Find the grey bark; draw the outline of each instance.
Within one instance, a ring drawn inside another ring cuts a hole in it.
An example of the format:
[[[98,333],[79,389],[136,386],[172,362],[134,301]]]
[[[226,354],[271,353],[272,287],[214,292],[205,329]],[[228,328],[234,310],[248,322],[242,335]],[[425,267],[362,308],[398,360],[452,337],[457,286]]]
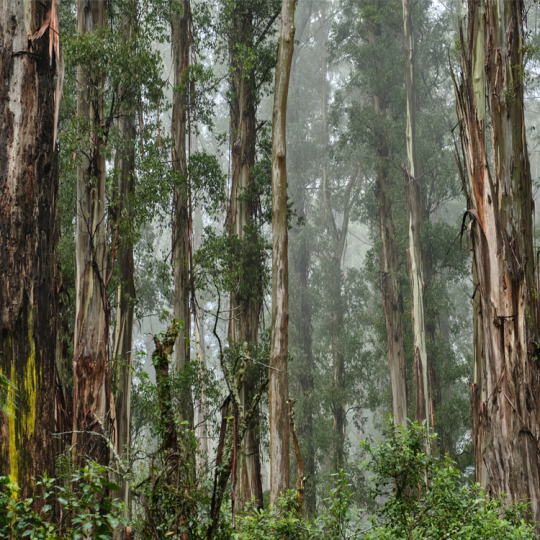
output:
[[[107,240],[105,214],[106,168],[102,148],[101,127],[103,120],[103,76],[97,73],[89,74],[80,66],[77,72],[77,114],[90,124],[90,148],[86,148],[77,171],[76,285],[76,310],[73,373],[73,431],[72,444],[75,452],[89,456],[100,464],[108,464],[109,450],[103,437],[75,433],[81,431],[101,432],[103,425],[107,431],[110,424],[110,396],[107,391],[107,376],[109,325],[109,309],[106,291],[107,269]],[[78,0],[78,33],[83,34],[106,26],[105,2],[98,0]]]
[[[269,410],[270,424],[270,504],[275,506],[281,493],[285,492],[289,487],[289,463],[288,380],[288,324],[289,320],[288,299],[288,244],[287,199],[286,142],[286,120],[289,83],[294,46],[294,22],[295,0],[283,0],[281,15],[281,34],[276,67],[272,131],[272,234],[273,238],[272,261],[272,329],[270,359]]]

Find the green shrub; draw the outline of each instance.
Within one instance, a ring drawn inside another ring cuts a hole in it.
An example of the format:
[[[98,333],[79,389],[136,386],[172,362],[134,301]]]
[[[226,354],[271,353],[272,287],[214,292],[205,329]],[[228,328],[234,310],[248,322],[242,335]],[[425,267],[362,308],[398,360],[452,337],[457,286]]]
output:
[[[20,499],[20,488],[7,477],[0,477],[0,539],[54,540],[91,538],[95,540],[110,539],[115,529],[126,526],[127,522],[122,517],[123,504],[104,494],[110,490],[117,490],[118,486],[106,480],[106,469],[94,463],[72,473],[68,488],[64,487],[45,475],[37,484],[42,493],[41,497]],[[42,508],[39,512],[33,508]]]
[[[425,426],[414,423],[407,429],[397,427],[390,421],[385,429],[383,441],[374,447],[364,442],[364,446],[370,458],[364,465],[372,474],[371,496],[382,500],[377,513],[372,519],[372,530],[367,532],[365,536],[357,536],[368,540],[429,539],[490,540],[535,539],[534,528],[526,522],[527,505],[490,497],[478,484],[467,485],[462,480],[460,472],[448,456],[438,459],[425,450],[432,447],[436,436],[429,433]]]
[[[317,519],[310,521],[299,519],[294,492],[289,492],[281,498],[276,508],[263,511],[250,511],[237,518],[235,540],[473,540],[531,540],[535,538],[534,527],[526,522],[528,505],[490,497],[478,484],[470,485],[464,482],[459,471],[449,457],[438,458],[427,452],[426,448],[432,448],[436,436],[429,433],[425,426],[414,423],[407,429],[396,427],[391,420],[385,428],[383,440],[376,445],[362,443],[368,459],[361,465],[368,483],[367,496],[378,503],[374,516],[354,506],[352,489],[345,473],[341,471],[335,476],[335,487],[325,501],[325,507]]]

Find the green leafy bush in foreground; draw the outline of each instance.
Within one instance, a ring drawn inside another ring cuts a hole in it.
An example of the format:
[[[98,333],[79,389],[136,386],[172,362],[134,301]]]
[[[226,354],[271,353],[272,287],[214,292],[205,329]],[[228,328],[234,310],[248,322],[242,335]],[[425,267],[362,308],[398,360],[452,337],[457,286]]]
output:
[[[426,453],[424,449],[433,447],[436,436],[429,433],[425,427],[415,423],[408,429],[396,428],[390,422],[385,429],[384,440],[375,447],[363,442],[370,460],[364,465],[372,474],[371,497],[382,500],[377,513],[372,519],[373,529],[360,537],[371,540],[432,539],[486,540],[535,539],[533,527],[526,522],[527,505],[489,497],[478,484],[469,485],[463,484],[460,473],[449,457],[438,459]]]
[[[426,448],[431,448],[436,438],[425,427],[415,423],[409,429],[397,428],[390,421],[385,429],[383,440],[374,447],[366,442],[362,443],[368,458],[362,465],[368,482],[367,492],[370,498],[379,503],[375,514],[371,515],[353,506],[351,488],[343,471],[336,475],[336,486],[326,501],[326,508],[316,520],[308,522],[300,519],[295,505],[296,501],[292,491],[282,498],[276,510],[270,509],[260,512],[251,512],[239,517],[235,539],[240,540],[316,539],[325,540],[521,540],[536,538],[533,526],[526,522],[527,505],[489,497],[478,484],[470,485],[464,484],[459,471],[448,457],[438,459],[426,452]]]
[[[55,480],[45,476],[37,483],[42,493],[40,498],[43,504],[39,513],[33,510],[34,499],[30,498],[21,500],[18,486],[7,477],[0,477],[0,539],[54,540],[90,538],[94,540],[110,539],[115,529],[127,526],[127,521],[122,518],[123,504],[104,494],[111,490],[118,490],[117,486],[106,480],[106,469],[92,462],[88,466],[76,471],[71,475],[69,487],[63,487]]]
[[[389,421],[382,441],[376,445],[362,443],[368,459],[361,464],[367,481],[366,496],[377,504],[373,515],[353,505],[352,487],[341,470],[318,518],[306,521],[299,516],[296,495],[292,490],[282,496],[277,506],[260,511],[250,508],[244,513],[236,516],[236,529],[231,529],[228,516],[224,515],[224,526],[217,533],[220,539],[243,540],[516,540],[531,540],[535,538],[534,527],[526,522],[528,505],[491,498],[477,484],[469,485],[463,482],[460,473],[449,458],[436,458],[425,450],[432,447],[436,438],[425,427],[415,423],[409,429],[397,428]],[[20,538],[54,540],[87,538],[98,539],[112,538],[113,530],[127,526],[127,521],[121,518],[123,506],[103,493],[117,487],[107,481],[105,469],[94,463],[72,475],[69,487],[64,487],[45,477],[40,484],[43,489],[43,510],[39,513],[32,511],[32,499],[20,500],[17,486],[4,477],[0,477],[0,538],[13,539]],[[206,538],[205,520],[198,520],[201,525],[190,530],[191,540]],[[149,540],[135,524],[136,538]],[[169,531],[163,539],[176,540],[180,536]],[[204,516],[207,510],[202,502],[198,512],[199,517]]]

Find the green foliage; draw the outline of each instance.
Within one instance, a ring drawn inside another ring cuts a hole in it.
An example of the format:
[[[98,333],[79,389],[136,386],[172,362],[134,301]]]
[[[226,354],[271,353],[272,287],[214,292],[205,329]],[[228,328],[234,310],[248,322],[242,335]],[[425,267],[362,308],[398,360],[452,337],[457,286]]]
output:
[[[194,260],[196,267],[196,283],[198,288],[211,290],[216,286],[222,291],[235,294],[242,302],[256,301],[261,293],[265,291],[269,284],[269,270],[267,262],[270,255],[271,246],[266,238],[262,235],[259,227],[254,222],[250,222],[243,228],[243,238],[225,231],[220,235],[211,227],[206,228],[204,243],[195,255]]]
[[[270,507],[264,510],[257,510],[253,505],[249,505],[244,513],[238,516],[236,522],[236,528],[232,535],[232,539],[237,540],[251,540],[256,538],[262,540],[271,540],[278,539],[289,540],[305,538],[310,538],[310,524],[306,523],[299,517],[296,496],[296,492],[289,490],[287,492],[280,495],[276,508]]]
[[[41,495],[34,498],[21,499],[20,488],[7,477],[0,477],[0,537],[7,539],[50,540],[75,540],[91,538],[95,540],[110,539],[114,531],[127,525],[127,520],[122,517],[123,504],[111,498],[109,490],[117,490],[119,486],[107,481],[106,469],[95,463],[90,463],[85,467],[76,471],[70,476],[68,487],[63,487],[55,480],[44,476],[37,484]],[[57,514],[61,516],[58,522]]]
[[[298,517],[295,494],[291,491],[282,496],[277,507],[258,512],[252,509],[237,518],[237,528],[232,537],[239,540],[263,539],[364,540],[422,540],[426,539],[441,540],[453,539],[468,540],[507,540],[514,539],[531,540],[535,538],[533,526],[526,522],[527,505],[492,498],[476,484],[464,484],[459,471],[448,457],[438,459],[425,451],[437,440],[424,426],[414,423],[408,429],[395,427],[391,419],[385,427],[383,440],[375,447],[366,442],[361,443],[369,458],[361,466],[370,484],[368,488],[369,497],[378,502],[375,514],[371,516],[354,505],[351,485],[342,470],[335,478],[336,483],[325,503],[325,508],[319,517],[313,520],[303,520]]]
[[[226,203],[225,188],[225,176],[216,157],[205,152],[197,152],[189,156],[188,169],[188,174],[190,182],[190,188],[192,192],[192,204],[199,206],[209,215],[215,215],[222,210]]]
[[[459,470],[448,456],[440,459],[435,458],[426,450],[432,447],[437,437],[416,422],[407,429],[396,427],[390,419],[384,431],[385,439],[374,447],[364,441],[363,446],[367,450],[370,460],[366,467],[373,475],[370,496],[384,499],[374,519],[374,529],[365,537],[370,540],[426,539],[491,539],[502,540],[535,538],[533,526],[526,523],[527,505],[516,502],[492,498],[477,484],[463,484]]]

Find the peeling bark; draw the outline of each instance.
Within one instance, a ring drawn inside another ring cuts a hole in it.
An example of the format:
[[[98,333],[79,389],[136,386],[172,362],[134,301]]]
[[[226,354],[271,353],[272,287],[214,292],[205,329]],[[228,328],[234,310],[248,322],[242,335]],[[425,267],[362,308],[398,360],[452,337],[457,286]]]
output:
[[[289,467],[288,384],[288,325],[289,321],[288,296],[288,243],[287,198],[286,143],[286,120],[289,83],[294,46],[294,24],[295,0],[282,0],[280,41],[276,66],[272,130],[272,235],[273,239],[272,262],[272,329],[270,359],[269,411],[270,425],[270,504],[275,506],[281,493],[285,492],[289,487]]]
[[[116,326],[114,339],[113,358],[118,371],[117,393],[115,397],[116,441],[118,453],[122,459],[129,460],[131,407],[131,388],[133,361],[133,330],[134,308],[136,295],[134,279],[134,262],[133,245],[131,240],[121,241],[117,255],[119,272],[121,281],[118,287],[118,296],[116,312]],[[118,167],[120,171],[117,189],[116,220],[133,218],[130,203],[135,194],[135,150],[136,122],[135,115],[125,107],[119,120],[119,129],[126,146]],[[130,16],[122,15],[123,42],[127,43],[132,37],[132,25]],[[119,497],[129,508],[129,483],[122,479]]]
[[[86,149],[77,173],[76,290],[76,312],[74,346],[73,382],[74,386],[73,411],[73,433],[72,443],[74,451],[87,456],[101,464],[108,464],[109,452],[105,439],[100,436],[92,436],[92,432],[101,433],[102,427],[108,428],[109,422],[110,397],[108,393],[108,371],[109,307],[106,294],[107,242],[105,215],[106,165],[101,150],[104,143],[100,136],[103,112],[102,92],[96,91],[103,85],[103,81],[98,74],[92,74],[92,81],[80,66],[77,75],[78,91],[77,114],[90,122],[92,147]],[[98,0],[78,0],[78,31],[81,34],[106,26],[105,3]],[[81,435],[76,431],[85,431],[89,433]]]
[[[238,2],[233,20],[231,51],[231,78],[233,99],[230,112],[232,147],[232,180],[229,213],[230,224],[229,231],[240,238],[244,238],[244,227],[255,218],[257,205],[245,193],[252,183],[251,170],[255,163],[256,139],[256,92],[252,79],[245,73],[243,59],[238,60],[236,50],[237,46],[254,49],[253,28],[253,14],[249,1]],[[262,487],[259,432],[259,414],[255,414],[246,432],[238,463],[238,480],[235,505],[240,512],[254,496],[258,507],[262,508]],[[231,318],[229,325],[229,339],[234,342],[256,343],[258,339],[259,318],[262,302],[262,293],[250,286],[250,295],[245,298],[232,291],[230,300]],[[256,389],[254,381],[248,376],[240,392],[241,405],[246,406]]]
[[[174,216],[173,233],[174,279],[174,315],[182,323],[175,330],[176,361],[175,367],[178,372],[190,362],[190,346],[189,342],[191,321],[189,306],[191,284],[190,271],[190,189],[187,171],[187,151],[186,144],[189,86],[189,75],[191,36],[191,6],[189,0],[182,0],[180,4],[181,12],[172,11],[172,32],[174,85],[172,135],[173,143],[173,170],[180,176],[181,182],[174,190],[173,199]],[[194,423],[193,401],[190,386],[185,386],[181,391],[179,414],[180,420],[186,422],[181,429],[181,439],[177,439],[176,445],[181,444],[186,465],[183,469],[185,485],[194,485],[196,476],[195,449],[191,440]],[[171,420],[162,420],[171,424],[164,424],[165,445],[172,436],[170,432],[174,426],[174,413],[170,410]],[[180,519],[182,523],[187,523],[191,520],[195,509],[188,506],[182,509]],[[183,531],[182,540],[188,539],[188,531]],[[169,385],[167,378],[163,385]]]
[[[405,366],[404,362],[402,321],[403,301],[398,276],[398,253],[390,199],[390,186],[387,169],[388,148],[384,134],[379,134],[377,153],[378,163],[376,193],[379,205],[378,210],[382,248],[383,270],[381,291],[386,322],[388,358],[392,396],[392,411],[395,423],[402,426],[406,426],[407,410]],[[380,97],[373,93],[373,104],[375,112],[383,118],[386,114],[386,105]],[[372,46],[376,45],[380,30],[377,25],[369,29],[369,41]]]
[[[472,437],[474,448],[475,478],[483,485],[487,485],[482,456],[482,437],[483,431],[480,426],[483,403],[486,399],[484,380],[486,370],[482,331],[481,304],[476,255],[473,250],[472,272],[473,276],[473,361],[474,367],[471,399],[472,411]],[[486,96],[485,65],[485,5],[483,0],[473,0],[469,6],[469,19],[468,40],[472,45],[471,52],[472,74],[472,85],[477,104],[476,114],[483,144],[485,145]],[[467,196],[467,207],[471,209],[471,201]]]
[[[490,171],[481,121],[482,100],[477,98],[474,79],[475,63],[462,35],[462,74],[458,81],[454,80],[456,103],[470,199],[468,214],[471,219],[478,284],[479,312],[485,370],[477,369],[476,378],[481,377],[481,385],[474,389],[473,401],[478,398],[481,407],[475,408],[475,439],[480,448],[475,451],[482,459],[479,481],[497,497],[504,491],[510,498],[529,501],[535,521],[540,523],[540,479],[538,457],[539,409],[538,360],[538,331],[535,298],[536,294],[532,238],[532,187],[524,124],[522,73],[523,65],[523,4],[519,1],[488,0],[485,11],[486,38],[485,45],[485,67],[488,102],[491,115],[493,164]],[[481,25],[470,15],[468,42],[471,46],[484,39],[478,35]],[[470,2],[469,13],[482,12]]]
[[[174,313],[176,318],[183,322],[184,327],[179,330],[176,346],[176,369],[180,370],[189,360],[189,352],[190,348],[188,343],[190,323],[189,300],[190,290],[189,259],[189,191],[187,173],[187,150],[186,145],[189,74],[188,73],[189,65],[191,9],[189,0],[183,0],[179,3],[182,9],[181,13],[174,11],[172,17],[172,34],[174,77],[173,118],[172,128],[173,148],[173,169],[181,178],[181,184],[175,188],[174,197],[173,253],[174,261],[174,282],[175,286],[174,301]],[[181,412],[183,416],[192,426],[193,420],[191,397],[186,396],[185,410]]]
[[[56,61],[49,58],[49,33],[33,41],[28,40],[41,26],[51,5],[50,1],[40,3],[28,0],[15,1],[3,0],[0,5],[0,156],[0,370],[17,388],[11,396],[15,405],[10,416],[0,413],[0,475],[8,476],[21,487],[21,499],[34,496],[37,490],[34,478],[44,474],[54,475],[54,445],[50,435],[55,431],[54,392],[57,311],[56,262],[54,252],[57,236],[55,225],[58,184],[57,156],[53,137]]]
[[[416,145],[416,130],[415,41],[413,29],[413,15],[414,5],[408,0],[403,0],[404,45],[406,98],[407,106],[406,140],[408,163],[405,179],[406,204],[409,218],[409,248],[408,253],[411,295],[414,348],[414,369],[416,388],[416,420],[420,422],[426,421],[427,428],[431,426],[426,339],[424,307],[424,274],[422,253],[421,228],[424,220]]]

